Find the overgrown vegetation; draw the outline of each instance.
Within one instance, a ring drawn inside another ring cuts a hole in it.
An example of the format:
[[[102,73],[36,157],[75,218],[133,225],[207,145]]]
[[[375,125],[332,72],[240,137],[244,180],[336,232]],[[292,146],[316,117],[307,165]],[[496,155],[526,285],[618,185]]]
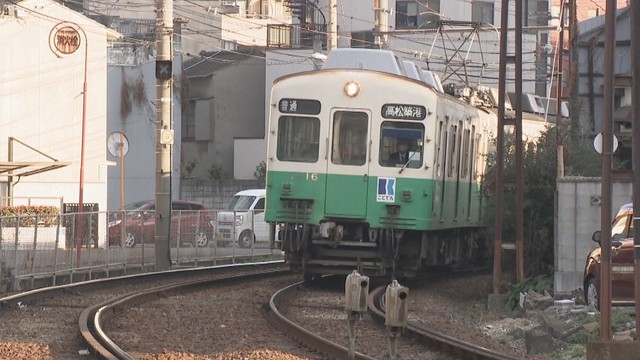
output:
[[[517,308],[519,301],[519,294],[529,292],[527,291],[532,290],[543,295],[546,290],[549,294],[553,292],[553,275],[539,275],[535,277],[528,278],[516,284],[507,294],[507,306],[511,309]]]
[[[58,216],[57,216],[60,212],[59,208],[52,206],[2,206],[0,209],[0,218],[2,227],[15,227],[17,221],[20,227],[33,227],[37,222],[39,226],[54,226],[57,224]]]
[[[564,131],[556,132],[556,128],[551,128],[542,134],[537,143],[528,142],[524,144],[523,157],[523,172],[516,170],[516,150],[513,136],[505,136],[503,178],[504,183],[515,182],[517,176],[524,176],[523,226],[524,241],[525,277],[531,277],[553,273],[554,255],[554,234],[555,194],[556,188],[558,143],[563,144],[565,175],[594,176],[601,176],[601,157],[593,148],[591,139]],[[488,239],[495,238],[496,188],[496,161],[495,154],[491,154],[488,159],[489,168],[485,180],[483,192],[487,197],[486,209],[484,213]],[[503,194],[502,217],[502,238],[504,242],[516,242],[516,188],[504,188],[499,190]],[[504,252],[503,269],[516,269],[514,254]]]
[[[148,99],[144,82],[144,77],[141,75],[131,82],[128,82],[124,73],[123,74],[123,81],[121,89],[121,116],[123,120],[127,118],[133,109],[134,104],[140,106],[149,100]]]
[[[265,161],[262,161],[258,166],[257,164],[254,174],[255,178],[259,180],[264,181],[266,180],[266,165]]]
[[[212,180],[222,180],[226,178],[226,175],[220,165],[212,164],[208,170],[209,179]]]

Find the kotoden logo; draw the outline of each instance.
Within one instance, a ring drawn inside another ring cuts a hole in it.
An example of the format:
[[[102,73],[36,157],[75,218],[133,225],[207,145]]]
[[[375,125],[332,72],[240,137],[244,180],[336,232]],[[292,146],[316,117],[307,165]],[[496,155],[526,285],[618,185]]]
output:
[[[395,190],[396,178],[390,178],[380,177],[378,178],[377,195],[377,202],[395,202]]]

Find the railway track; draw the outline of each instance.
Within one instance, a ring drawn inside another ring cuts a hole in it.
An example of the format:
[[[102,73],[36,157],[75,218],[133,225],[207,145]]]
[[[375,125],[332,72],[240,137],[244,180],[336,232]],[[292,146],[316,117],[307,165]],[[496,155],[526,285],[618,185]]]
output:
[[[297,340],[333,358],[340,359],[372,359],[389,358],[388,353],[377,358],[357,351],[350,354],[349,348],[306,329],[283,314],[282,307],[302,290],[307,288],[308,283],[300,282],[282,289],[273,295],[269,305],[268,318],[279,328],[297,338]],[[494,351],[465,341],[460,340],[420,323],[409,321],[403,335],[416,339],[418,344],[428,344],[429,348],[435,349],[439,354],[445,354],[452,359],[477,360],[509,360],[522,359]],[[370,293],[367,300],[368,312],[374,320],[378,320],[385,324],[385,294],[386,286],[379,286]],[[441,355],[436,358],[442,359]]]
[[[254,273],[216,278],[181,282],[153,288],[129,294],[119,298],[109,299],[103,303],[92,306],[83,310],[79,320],[78,325],[84,339],[90,347],[93,354],[102,359],[119,359],[134,360],[135,358],[116,344],[104,330],[102,325],[109,320],[111,316],[115,316],[122,309],[128,309],[134,305],[150,299],[166,296],[170,297],[174,294],[190,292],[202,288],[245,282],[250,279],[255,280],[289,273],[288,269],[278,267],[273,269],[262,269]]]
[[[280,262],[264,267],[257,267],[242,275],[230,268],[199,272],[185,272],[181,276],[175,273],[159,275],[142,280],[135,276],[122,281],[145,283],[145,287],[138,284],[110,296],[92,296],[88,304],[78,304],[75,319],[76,332],[80,329],[82,348],[76,357],[58,355],[42,359],[79,359],[89,353],[100,359],[141,359],[139,350],[131,351],[131,346],[118,337],[110,337],[118,326],[105,329],[104,324],[111,324],[115,319],[129,318],[123,312],[139,308],[138,304],[146,304],[157,316],[167,309],[161,310],[162,305],[149,305],[205,289],[223,289],[228,285],[252,281],[262,282],[269,277],[290,272]],[[298,322],[281,311],[302,289],[309,289],[308,283],[298,282],[280,289],[271,296],[268,306],[263,306],[266,316],[272,323],[308,348],[314,349],[326,358],[349,359],[349,349],[323,331],[316,333],[304,322]],[[405,332],[417,341],[413,346],[424,347],[425,342],[440,355],[424,357],[430,359],[516,359],[510,356],[489,350],[451,337],[417,323],[409,322]],[[111,283],[115,284],[115,278],[91,283],[44,289],[0,299],[0,308],[9,311],[40,306],[47,308],[67,306],[55,300],[57,296],[75,296],[79,294],[90,293]],[[373,290],[368,299],[369,314],[372,318],[384,321],[384,285]],[[319,309],[323,314],[340,313],[345,317],[333,325],[333,333],[345,331],[346,318],[343,301],[337,295],[334,300],[327,306],[328,310]],[[372,355],[354,351],[352,359],[379,359],[384,357],[380,351]],[[266,330],[258,330],[266,339],[276,339],[276,335]],[[134,328],[127,331],[145,332],[145,325],[135,324]],[[180,332],[188,332],[188,325],[182,324],[175,329]],[[358,346],[367,346],[367,341],[364,336]],[[250,316],[245,309],[241,316]],[[336,324],[340,325],[340,330],[336,332]],[[212,296],[200,293],[199,297]],[[316,357],[303,356],[304,360]],[[194,278],[185,280],[185,275]],[[222,321],[214,326],[222,326]],[[179,315],[176,321],[182,321]],[[378,325],[378,332],[383,332]],[[152,332],[159,329],[151,328]],[[198,319],[203,322],[208,320]]]
[[[88,354],[93,354],[97,358],[109,359],[130,358],[106,334],[102,328],[104,321],[126,306],[157,297],[206,286],[217,281],[224,282],[242,281],[242,277],[254,279],[280,273],[291,273],[280,261],[263,264],[247,264],[194,269],[177,270],[97,280],[39,289],[0,298],[0,321],[3,325],[0,334],[2,341],[0,348],[0,358],[25,359],[67,360],[86,359]]]

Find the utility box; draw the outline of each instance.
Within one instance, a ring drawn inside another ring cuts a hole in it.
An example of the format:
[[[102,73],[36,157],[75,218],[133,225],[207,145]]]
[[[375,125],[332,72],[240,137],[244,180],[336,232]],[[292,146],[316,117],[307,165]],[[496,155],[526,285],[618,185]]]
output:
[[[83,203],[83,213],[79,215],[79,203],[63,203],[63,210],[64,218],[63,223],[66,228],[65,248],[72,249],[76,247],[76,238],[82,239],[82,246],[98,248],[99,207],[99,203]],[[81,234],[77,234],[76,231],[81,231]],[[81,222],[80,226],[77,225]]]
[[[385,317],[385,325],[392,327],[406,327],[408,315],[408,300],[409,288],[400,285],[397,280],[393,280],[393,282],[387,287],[385,295],[386,312]]]
[[[346,301],[345,308],[347,311],[360,312],[367,312],[367,299],[369,291],[369,277],[360,274],[355,270],[347,276],[345,283],[345,297]]]

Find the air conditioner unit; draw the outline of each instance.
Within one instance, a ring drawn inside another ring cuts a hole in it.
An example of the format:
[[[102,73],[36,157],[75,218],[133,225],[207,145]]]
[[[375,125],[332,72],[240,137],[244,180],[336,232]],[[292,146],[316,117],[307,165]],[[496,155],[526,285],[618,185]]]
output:
[[[16,7],[13,5],[0,4],[0,17],[15,17],[16,15]]]

